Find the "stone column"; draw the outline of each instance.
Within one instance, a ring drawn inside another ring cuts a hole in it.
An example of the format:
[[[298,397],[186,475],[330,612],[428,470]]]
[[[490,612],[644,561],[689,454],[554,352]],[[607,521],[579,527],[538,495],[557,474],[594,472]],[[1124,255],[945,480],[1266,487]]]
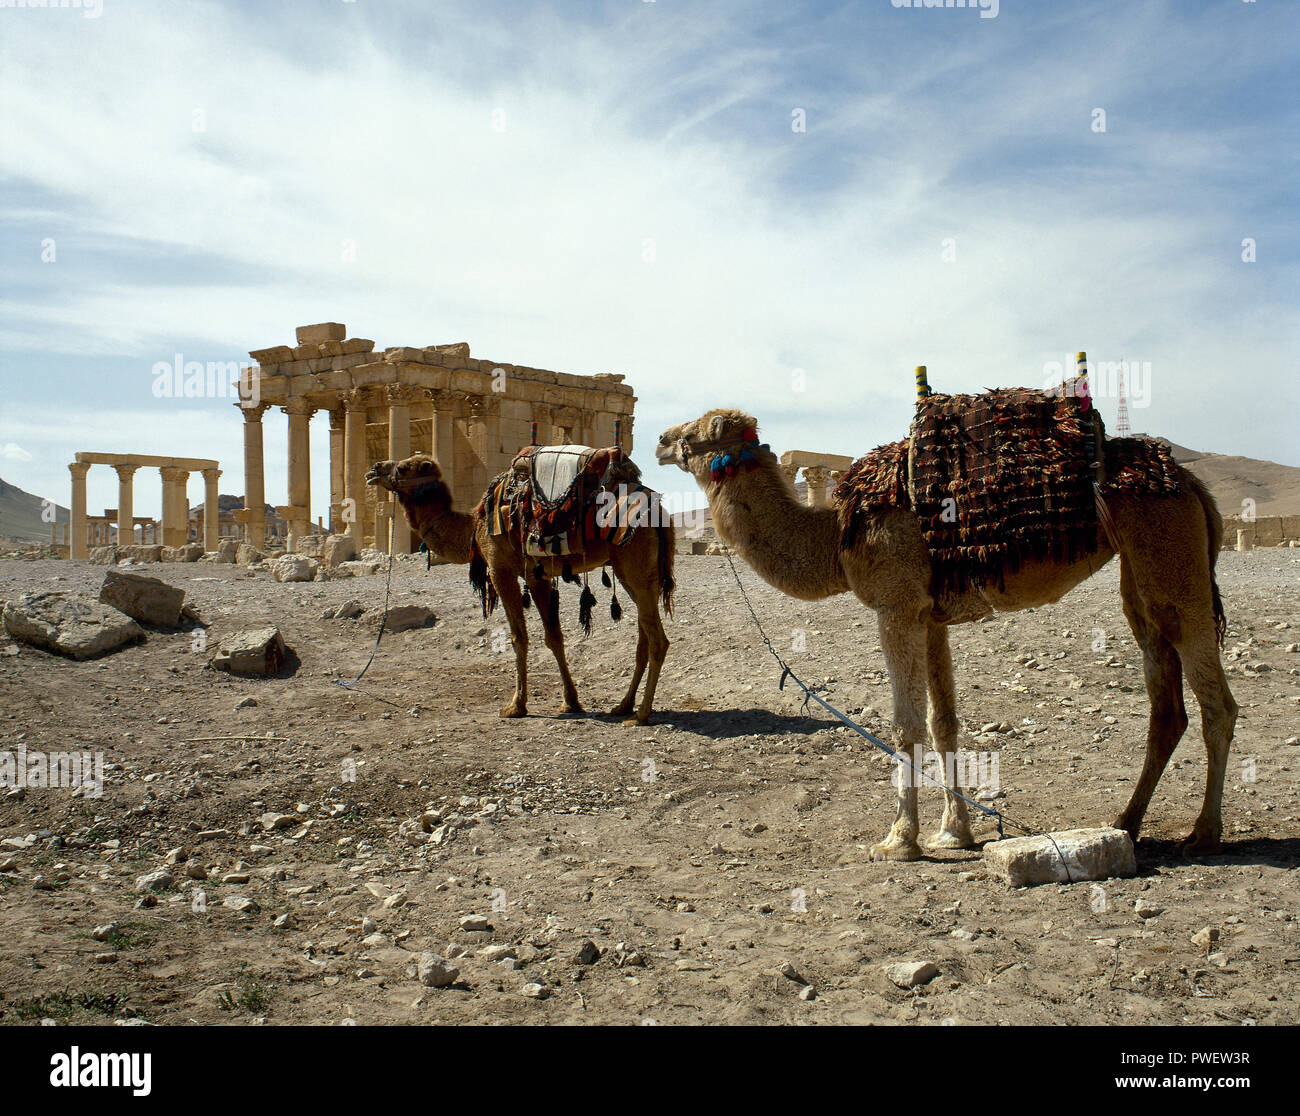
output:
[[[298,397],[289,400],[281,409],[288,415],[288,479],[289,531],[296,539],[310,533],[310,419],[316,410],[306,399]]]
[[[804,474],[808,488],[808,505],[816,507],[824,507],[828,504],[826,488],[829,472],[827,468],[819,466],[811,466],[804,469]]]
[[[220,469],[203,469],[202,473],[205,485],[203,532],[203,543],[205,552],[212,552],[217,550],[219,542],[219,530],[220,518],[218,480],[222,473]]]
[[[344,502],[351,501],[350,510],[345,510],[346,533],[354,538],[359,551],[363,543],[363,518],[366,507],[365,474],[368,466],[366,444],[366,405],[365,392],[361,389],[353,389],[342,394],[345,410],[345,453]]]
[[[796,483],[799,466],[792,464],[781,463],[779,467],[781,471],[788,481],[792,488]]]
[[[492,401],[482,396],[471,396],[468,401],[469,411],[469,428],[468,433],[474,459],[472,466],[472,478],[471,487],[476,493],[485,490],[490,474],[488,439],[490,406]]]
[[[68,466],[72,477],[70,557],[74,559],[85,559],[88,555],[87,537],[86,492],[86,476],[91,466],[87,463],[74,462]]]
[[[262,417],[270,404],[259,404],[255,406],[242,408],[244,419],[244,469],[245,481],[244,505],[247,542],[259,550],[265,546],[266,528]]]
[[[162,483],[162,545],[172,547],[179,547],[185,545],[187,538],[187,528],[185,507],[186,501],[185,495],[190,471],[174,467],[160,467]]]
[[[118,476],[119,482],[118,508],[117,513],[118,545],[125,546],[134,544],[133,487],[133,477],[139,466],[131,464],[113,466]]]
[[[386,396],[389,407],[389,433],[388,458],[397,463],[411,455],[410,405],[419,394],[409,385],[393,384],[387,387]],[[411,551],[411,534],[408,522],[394,499],[392,509],[393,527],[392,534],[394,554],[405,554]],[[388,537],[385,532],[382,538],[377,537],[376,545],[381,547]]]
[[[345,412],[342,407],[334,407],[329,410],[330,432],[330,502],[328,522],[330,533],[338,533],[343,529],[339,519],[340,505],[343,498],[345,465],[344,458],[344,434]]]
[[[432,423],[432,455],[439,466],[443,480],[454,495],[455,490],[454,471],[454,397],[448,392],[434,392],[433,399],[434,411]]]

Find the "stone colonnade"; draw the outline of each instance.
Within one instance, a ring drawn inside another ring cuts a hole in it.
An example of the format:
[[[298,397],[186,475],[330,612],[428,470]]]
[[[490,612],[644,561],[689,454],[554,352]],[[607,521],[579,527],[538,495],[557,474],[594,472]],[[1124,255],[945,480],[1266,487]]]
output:
[[[290,523],[289,550],[311,529],[310,418],[320,410],[329,413],[329,531],[351,535],[358,546],[388,547],[387,525],[392,522],[394,552],[408,552],[414,544],[403,514],[394,514],[387,495],[365,485],[365,475],[372,463],[423,452],[435,457],[458,509],[472,510],[492,476],[505,469],[518,449],[529,444],[535,425],[538,443],[620,444],[630,453],[635,396],[620,374],[577,376],[471,358],[466,342],[417,348],[397,347],[376,354],[373,341],[348,337],[342,323],[324,323],[297,328],[297,345],[250,351],[258,366],[245,371],[239,399],[244,421],[245,510],[240,517],[254,546],[265,536],[265,488],[262,416],[277,406],[288,416],[288,504],[275,510]]]
[[[87,558],[89,545],[106,545],[111,542],[110,523],[117,525],[117,541],[120,546],[134,543],[135,526],[151,524],[149,518],[134,517],[133,485],[135,473],[142,467],[159,469],[162,483],[161,545],[180,546],[186,544],[188,529],[187,483],[191,472],[201,472],[205,482],[204,524],[204,550],[216,550],[218,541],[218,482],[221,472],[217,460],[153,456],[78,452],[69,467],[72,478],[69,554],[70,558]],[[118,508],[106,510],[103,517],[87,517],[86,477],[92,465],[109,465],[118,475]]]
[[[829,506],[829,494],[854,461],[851,457],[794,450],[780,454],[780,467],[793,488],[801,468],[807,487],[807,503],[811,506],[821,507]]]

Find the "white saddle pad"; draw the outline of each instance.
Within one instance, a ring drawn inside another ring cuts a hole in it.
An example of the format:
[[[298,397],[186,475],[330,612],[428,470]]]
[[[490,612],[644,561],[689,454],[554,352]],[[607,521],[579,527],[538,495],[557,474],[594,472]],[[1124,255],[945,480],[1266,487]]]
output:
[[[534,494],[547,503],[554,503],[568,490],[583,467],[587,458],[595,451],[590,447],[578,445],[563,445],[542,447],[531,457]]]

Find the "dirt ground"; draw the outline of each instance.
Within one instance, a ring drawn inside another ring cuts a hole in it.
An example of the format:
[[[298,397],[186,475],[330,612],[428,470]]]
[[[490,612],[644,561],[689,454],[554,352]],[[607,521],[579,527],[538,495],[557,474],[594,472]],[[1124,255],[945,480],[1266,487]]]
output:
[[[151,632],[147,642],[81,664],[29,648],[0,655],[0,750],[102,751],[109,766],[103,798],[38,787],[0,797],[0,1021],[203,1023],[569,1023],[1278,1024],[1300,1020],[1300,751],[1299,552],[1224,553],[1218,568],[1229,619],[1228,676],[1241,709],[1224,798],[1225,854],[1189,861],[1176,848],[1198,813],[1206,768],[1192,695],[1190,727],[1151,804],[1136,879],[1012,890],[986,876],[978,850],[935,853],[917,864],[871,863],[867,847],[885,835],[894,814],[889,764],[868,743],[824,717],[804,718],[752,628],[723,558],[679,556],[677,614],[653,723],[638,729],[607,715],[631,671],[635,625],[610,623],[603,589],[593,636],[580,640],[576,588],[563,587],[563,619],[586,716],[558,719],[558,674],[534,624],[529,718],[500,720],[514,671],[500,613],[484,621],[461,568],[398,563],[392,601],[434,607],[437,625],[387,636],[358,691],[339,687],[365,664],[377,627],[384,577],[297,584],[210,563],[143,568],[183,587],[207,626],[204,651],[192,631]],[[1002,810],[1052,830],[1109,823],[1125,803],[1141,764],[1146,712],[1139,652],[1121,617],[1114,563],[1056,606],[952,630],[966,748],[998,754]],[[737,564],[781,653],[833,703],[880,729],[891,705],[873,616],[848,596],[810,605],[781,596]],[[233,679],[204,665],[223,634],[274,623],[301,660],[291,678]],[[104,568],[49,560],[0,562],[0,598],[53,586],[97,592]],[[452,986],[422,986],[414,967],[421,951],[458,956]],[[892,984],[884,967],[896,961],[933,961],[940,975],[910,992]],[[176,878],[141,907],[136,878],[163,867]],[[351,598],[372,610],[360,620],[322,620],[322,612]],[[938,827],[940,792],[921,790],[923,834]],[[483,916],[490,930],[461,929],[465,916]]]

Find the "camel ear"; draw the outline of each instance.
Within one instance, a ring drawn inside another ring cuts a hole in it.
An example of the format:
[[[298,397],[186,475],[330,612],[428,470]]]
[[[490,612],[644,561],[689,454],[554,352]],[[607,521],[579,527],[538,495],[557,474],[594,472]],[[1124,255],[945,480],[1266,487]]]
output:
[[[709,429],[709,439],[713,441],[717,441],[721,439],[726,427],[726,421],[723,416],[716,415],[710,420]]]

